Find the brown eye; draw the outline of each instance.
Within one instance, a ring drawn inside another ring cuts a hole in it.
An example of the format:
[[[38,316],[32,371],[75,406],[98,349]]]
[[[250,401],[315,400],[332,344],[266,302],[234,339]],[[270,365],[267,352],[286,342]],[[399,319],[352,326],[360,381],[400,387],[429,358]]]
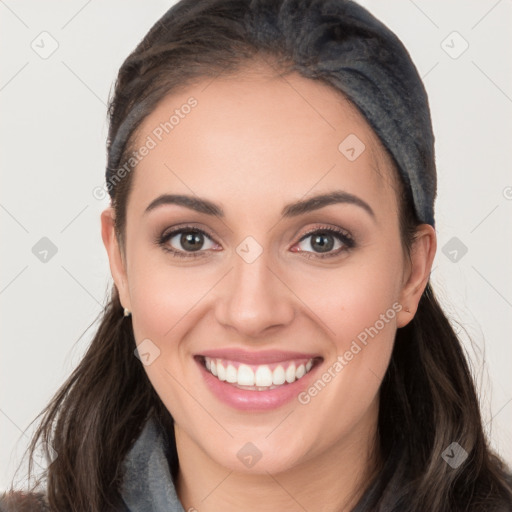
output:
[[[308,239],[308,242],[304,244],[304,247],[299,249],[299,252],[306,252],[311,253],[306,257],[317,257],[321,258],[335,256],[355,246],[355,243],[352,237],[346,232],[330,227],[328,228],[318,228],[302,237],[299,244]],[[312,251],[308,251],[308,247],[312,249]],[[333,249],[337,249],[333,253]],[[336,248],[336,242],[338,243]]]
[[[179,257],[194,257],[201,256],[204,250],[213,247],[204,247],[206,241],[209,240],[215,245],[208,234],[197,228],[185,227],[163,234],[157,241],[159,245],[161,245],[164,250],[170,252]]]

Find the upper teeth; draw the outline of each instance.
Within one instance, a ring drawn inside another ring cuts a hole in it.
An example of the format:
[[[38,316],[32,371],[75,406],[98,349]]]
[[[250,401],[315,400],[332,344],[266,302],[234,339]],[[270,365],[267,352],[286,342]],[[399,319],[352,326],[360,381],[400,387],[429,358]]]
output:
[[[251,386],[266,387],[274,385],[281,385],[286,382],[291,383],[305,375],[313,367],[313,358],[305,362],[296,363],[293,361],[283,362],[271,365],[256,365],[250,366],[246,364],[220,359],[213,359],[209,357],[205,357],[205,365],[208,370],[221,381],[225,381],[243,386]],[[276,366],[272,370],[270,366]]]

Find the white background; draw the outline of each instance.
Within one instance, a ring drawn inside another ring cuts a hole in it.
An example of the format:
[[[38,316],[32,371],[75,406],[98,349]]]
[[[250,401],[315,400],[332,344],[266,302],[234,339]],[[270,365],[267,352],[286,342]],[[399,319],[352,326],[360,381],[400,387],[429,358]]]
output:
[[[106,103],[118,69],[125,57],[173,2],[112,0],[35,1],[0,0],[0,130],[0,162],[2,185],[0,195],[1,246],[0,303],[1,310],[0,411],[0,489],[6,488],[34,427],[31,422],[78,363],[98,324],[93,324],[105,300],[111,280],[106,253],[101,241],[99,214],[109,203],[95,199],[91,190],[103,184],[105,163]],[[510,139],[512,132],[512,0],[398,0],[390,1],[368,0],[361,2],[397,34],[411,53],[429,94],[435,132],[439,186],[436,207],[436,225],[439,246],[432,274],[433,285],[455,326],[459,322],[467,332],[461,331],[481,394],[483,418],[494,448],[512,465],[512,325],[512,174],[510,170]],[[32,252],[32,248],[42,237],[48,237],[59,251],[44,264]],[[456,263],[443,253],[443,248],[454,236],[469,249]],[[55,52],[44,60],[31,48],[44,38],[47,50],[53,38],[59,45]],[[464,47],[469,44],[465,52],[453,59]]]

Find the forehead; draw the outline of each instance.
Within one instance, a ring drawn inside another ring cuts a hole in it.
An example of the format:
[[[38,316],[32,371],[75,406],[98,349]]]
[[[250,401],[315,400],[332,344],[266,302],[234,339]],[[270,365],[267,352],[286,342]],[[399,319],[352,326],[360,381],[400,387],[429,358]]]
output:
[[[358,195],[368,202],[379,202],[381,207],[393,207],[395,202],[391,161],[374,132],[356,108],[338,92],[326,84],[305,78],[295,72],[282,77],[263,72],[258,68],[250,68],[245,71],[228,77],[206,78],[177,92],[167,95],[145,119],[137,132],[135,147],[140,156],[134,173],[129,202],[137,209],[143,208],[158,195],[164,193],[197,194],[225,205],[224,210],[229,214],[230,207],[258,211],[258,204],[266,208],[274,200],[276,212],[287,199],[301,199],[308,193],[323,192],[336,188]],[[144,146],[151,149],[141,151]]]

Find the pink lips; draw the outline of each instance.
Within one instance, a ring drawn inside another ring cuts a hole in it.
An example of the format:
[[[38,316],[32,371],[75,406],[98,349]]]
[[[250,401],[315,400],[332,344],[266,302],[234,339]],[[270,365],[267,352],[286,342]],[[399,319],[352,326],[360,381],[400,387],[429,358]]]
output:
[[[311,354],[295,352],[271,351],[250,352],[237,349],[203,351],[194,357],[203,378],[209,390],[222,402],[234,408],[244,411],[265,411],[277,408],[294,399],[316,379],[317,370],[324,358],[316,354]],[[220,380],[209,372],[204,365],[204,360],[203,356],[241,362],[254,365],[265,364],[301,359],[314,359],[315,363],[309,372],[299,379],[291,383],[286,383],[275,388],[262,391],[241,389],[230,383]]]

